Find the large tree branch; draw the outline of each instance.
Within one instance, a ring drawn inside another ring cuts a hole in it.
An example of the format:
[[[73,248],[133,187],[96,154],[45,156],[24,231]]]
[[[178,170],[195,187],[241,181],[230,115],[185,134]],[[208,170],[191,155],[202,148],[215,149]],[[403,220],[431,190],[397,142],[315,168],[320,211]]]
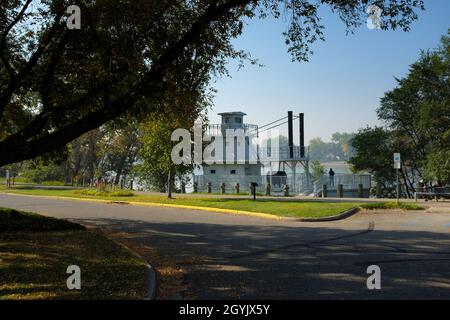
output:
[[[13,95],[22,85],[23,81],[32,71],[36,66],[39,61],[46,50],[48,46],[55,36],[58,31],[61,27],[60,21],[65,11],[61,10],[61,11],[57,13],[54,19],[53,23],[48,32],[43,36],[42,40],[35,51],[31,56],[29,60],[25,65],[22,70],[20,70],[14,78],[12,78],[9,84],[5,90],[0,96],[0,121],[2,120],[4,112],[6,106],[10,101]]]
[[[47,67],[45,74],[42,81],[40,91],[43,107],[43,111],[49,111],[51,107],[50,102],[50,94],[53,80],[56,69],[58,64],[62,58],[64,52],[64,48],[67,42],[68,36],[67,30],[65,31],[60,40],[49,60],[50,60]]]
[[[81,135],[98,127],[104,123],[117,117],[121,112],[121,106],[116,105],[109,108],[103,108],[94,112],[93,112],[79,120],[59,130],[32,141],[26,142],[20,145],[8,144],[0,143],[0,148],[2,156],[0,159],[0,166],[20,160],[30,159],[51,151],[58,147],[62,146],[75,139]]]
[[[257,0],[231,0],[220,5],[211,4],[199,18],[194,22],[186,33],[176,42],[165,51],[146,74],[137,86],[134,94],[116,100],[108,106],[92,112],[78,120],[64,127],[49,134],[44,135],[28,141],[24,139],[24,137],[36,132],[36,128],[40,127],[45,119],[38,119],[34,121],[35,128],[26,127],[20,132],[15,135],[15,139],[8,138],[0,143],[0,166],[11,163],[33,158],[48,152],[66,144],[83,134],[97,128],[103,124],[124,114],[128,109],[134,105],[139,95],[143,95],[148,97],[157,95],[157,90],[163,82],[163,76],[169,67],[183,52],[188,45],[200,37],[206,27],[212,22],[224,15],[232,9],[237,7],[246,5]]]
[[[7,37],[9,33],[14,27],[15,25],[21,21],[32,0],[27,0],[26,2],[19,13],[13,21],[7,26],[3,32],[0,37],[0,57],[5,67],[9,74],[11,79],[15,78],[16,77],[16,73],[14,69],[7,58],[5,54],[5,50],[7,47]]]
[[[207,26],[208,25],[219,18],[230,10],[237,7],[246,5],[252,2],[257,2],[257,0],[231,0],[217,6],[216,1],[209,5],[205,12],[194,22],[189,30],[176,42],[162,55],[158,61],[160,68],[175,61],[177,56],[181,54],[187,46],[199,37]]]
[[[71,102],[64,105],[61,105],[56,108],[52,108],[47,110],[44,110],[40,113],[23,129],[16,133],[11,135],[6,139],[0,143],[0,147],[3,143],[8,144],[23,144],[34,136],[40,134],[46,127],[49,121],[57,122],[72,112],[76,112],[76,108],[80,105],[88,104],[94,95],[95,96],[103,92],[110,86],[110,82],[105,82],[99,84],[76,99]]]

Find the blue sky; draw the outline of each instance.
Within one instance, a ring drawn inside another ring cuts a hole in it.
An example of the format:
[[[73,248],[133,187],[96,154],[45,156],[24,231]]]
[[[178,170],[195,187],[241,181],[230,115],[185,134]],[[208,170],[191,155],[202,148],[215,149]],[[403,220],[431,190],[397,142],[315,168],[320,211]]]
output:
[[[354,132],[367,125],[379,124],[376,115],[376,109],[383,94],[396,86],[394,78],[406,75],[409,65],[417,60],[421,49],[435,48],[450,26],[450,0],[425,0],[426,11],[419,12],[419,19],[412,23],[411,32],[370,30],[364,25],[357,29],[354,34],[346,34],[344,25],[337,16],[325,9],[322,15],[325,28],[325,42],[319,41],[313,45],[314,55],[310,56],[309,62],[292,62],[281,34],[286,28],[286,24],[279,20],[254,20],[248,24],[242,36],[235,40],[236,48],[248,51],[264,65],[262,68],[248,64],[242,69],[238,70],[235,63],[231,62],[229,66],[231,77],[218,80],[214,85],[218,92],[214,101],[216,106],[209,112],[211,123],[220,122],[217,112],[234,111],[242,111],[247,113],[246,122],[262,125],[285,116],[288,110],[305,113],[306,131],[306,141],[318,136],[328,142],[334,132]]]

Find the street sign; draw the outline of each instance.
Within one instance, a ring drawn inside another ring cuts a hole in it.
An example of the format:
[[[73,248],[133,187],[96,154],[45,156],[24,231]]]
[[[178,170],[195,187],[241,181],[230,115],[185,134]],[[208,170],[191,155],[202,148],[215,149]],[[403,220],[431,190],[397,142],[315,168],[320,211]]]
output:
[[[400,153],[394,153],[394,168],[397,169],[401,169],[401,157]]]
[[[6,170],[6,186],[8,190],[11,186],[10,175],[10,171],[8,170]]]

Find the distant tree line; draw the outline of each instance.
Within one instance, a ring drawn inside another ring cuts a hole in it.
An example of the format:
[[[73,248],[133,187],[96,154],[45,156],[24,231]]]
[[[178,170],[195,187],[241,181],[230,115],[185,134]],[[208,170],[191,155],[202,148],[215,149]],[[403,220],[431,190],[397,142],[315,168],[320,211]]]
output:
[[[314,138],[309,141],[308,149],[311,160],[316,160],[321,162],[332,161],[348,161],[352,157],[354,153],[354,149],[351,145],[351,140],[354,136],[354,133],[341,133],[336,132],[332,136],[331,142],[325,142],[320,138]]]

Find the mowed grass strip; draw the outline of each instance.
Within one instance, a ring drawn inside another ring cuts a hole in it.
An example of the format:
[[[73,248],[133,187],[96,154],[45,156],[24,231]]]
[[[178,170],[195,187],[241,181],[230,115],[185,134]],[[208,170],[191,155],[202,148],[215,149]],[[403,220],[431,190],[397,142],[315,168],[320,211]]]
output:
[[[100,232],[93,230],[86,230],[81,226],[70,222],[12,210],[0,208],[0,299],[102,299],[141,299],[146,295],[148,284],[148,271],[144,261],[120,245],[104,236]],[[66,272],[69,265],[78,265],[81,269],[81,290],[69,290],[65,282],[69,276]]]
[[[124,193],[124,196],[119,196],[113,192],[102,192],[78,190],[41,189],[26,188],[16,188],[8,190],[8,192],[29,195],[54,196],[74,198],[95,199],[101,199],[110,201],[137,202],[176,205],[204,207],[224,209],[239,211],[260,212],[278,216],[304,218],[326,217],[337,215],[350,209],[361,206],[361,203],[345,202],[296,201],[289,201],[266,199],[258,199],[254,201],[250,199],[222,198],[213,198],[177,195],[172,200],[164,196],[147,195]]]
[[[156,200],[157,203],[172,204],[205,207],[234,210],[241,211],[258,212],[287,217],[299,217],[297,218],[307,217],[311,218],[318,217],[333,216],[358,206],[356,203],[340,202],[330,202],[298,201],[288,201],[270,200],[262,199],[254,201],[249,199],[190,199],[182,198],[170,200],[170,199],[161,198]]]
[[[370,210],[385,209],[392,209],[411,210],[425,210],[425,208],[424,207],[414,203],[397,202],[393,201],[388,201],[390,202],[370,203],[361,205],[361,208]]]

